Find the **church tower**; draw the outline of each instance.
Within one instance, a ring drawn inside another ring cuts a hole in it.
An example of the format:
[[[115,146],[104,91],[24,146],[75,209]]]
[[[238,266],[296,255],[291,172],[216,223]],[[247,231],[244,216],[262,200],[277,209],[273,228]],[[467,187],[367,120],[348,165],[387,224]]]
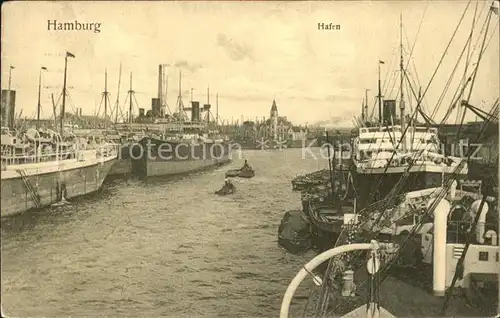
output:
[[[270,113],[271,133],[273,140],[277,140],[278,138],[278,113],[277,106],[275,100],[273,100],[273,101]]]

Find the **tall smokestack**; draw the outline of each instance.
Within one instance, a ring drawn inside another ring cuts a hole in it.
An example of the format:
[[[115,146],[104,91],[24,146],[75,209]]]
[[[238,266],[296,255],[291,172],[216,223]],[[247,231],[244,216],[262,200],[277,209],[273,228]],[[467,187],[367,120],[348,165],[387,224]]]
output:
[[[163,85],[162,81],[163,77],[163,71],[162,64],[159,65],[158,82],[158,98],[160,106],[162,105],[162,91]]]

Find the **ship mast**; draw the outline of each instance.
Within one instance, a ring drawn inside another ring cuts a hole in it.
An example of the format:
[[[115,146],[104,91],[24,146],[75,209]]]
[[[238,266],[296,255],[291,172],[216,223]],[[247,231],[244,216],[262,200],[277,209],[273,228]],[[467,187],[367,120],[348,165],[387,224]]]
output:
[[[209,104],[210,106],[210,93],[209,86],[207,86],[207,103],[208,107],[210,107]],[[211,123],[210,122],[210,108],[209,108],[207,110],[207,124]]]
[[[107,111],[108,103],[107,105],[109,93],[107,90],[107,68],[105,71],[105,89],[103,93],[104,101],[104,128],[106,131],[107,127]]]
[[[65,58],[64,77],[63,83],[62,102],[60,118],[60,135],[62,140],[64,132],[63,130],[64,116],[65,112],[66,98],[66,94],[67,74],[67,67],[68,57],[76,58],[74,57],[76,56],[69,52],[66,52]]]
[[[38,96],[37,113],[37,117],[36,128],[39,129],[40,118],[41,106],[41,88],[42,74],[42,70],[45,70],[46,72],[47,68],[43,66],[40,68],[39,75],[38,92]]]
[[[67,72],[67,53],[65,57],[64,77],[63,81],[62,104],[60,112],[60,134],[62,140],[64,132],[63,129],[63,125],[65,108],[66,98],[66,92]]]
[[[134,92],[132,88],[132,71],[130,74],[130,88],[128,94],[129,92],[129,116],[128,121],[129,119],[129,124],[131,125],[133,121],[133,116],[132,112],[133,108],[133,100]]]
[[[57,131],[57,123],[56,108],[56,104],[54,99],[54,95],[52,94],[51,93],[51,97],[53,109],[54,126],[55,131],[56,129]]]
[[[402,36],[402,13],[400,16],[400,107],[401,125],[401,129],[404,130],[405,128],[405,113],[404,94],[403,89],[404,73],[403,75],[404,69],[403,51]],[[403,152],[407,151],[406,150],[406,134],[403,134],[402,147]]]
[[[364,121],[367,122],[369,121],[368,110],[368,91],[371,89],[365,89],[365,98],[364,115]]]
[[[115,106],[115,125],[118,121],[119,101],[120,88],[121,84],[122,63],[122,62],[120,62],[119,73],[118,87],[117,92],[117,96]]]
[[[383,61],[379,60],[378,67],[378,102],[379,120],[379,126],[383,126],[382,115],[382,100],[381,81],[381,67],[380,65],[385,63]]]
[[[361,120],[364,124],[365,121],[365,115],[364,111],[365,105],[365,100],[364,98],[362,104]]]
[[[161,110],[163,106],[163,83],[163,65],[161,64],[159,64],[158,79],[158,90],[157,92],[158,96],[158,101],[160,110],[160,114],[153,114],[153,116],[157,115],[161,115]]]
[[[182,88],[181,84],[182,80],[182,74],[180,70],[179,72],[179,94],[178,98],[179,108],[178,113],[179,111],[179,126],[180,124],[179,130],[182,134],[183,133],[183,129],[184,113],[184,109],[182,101]]]

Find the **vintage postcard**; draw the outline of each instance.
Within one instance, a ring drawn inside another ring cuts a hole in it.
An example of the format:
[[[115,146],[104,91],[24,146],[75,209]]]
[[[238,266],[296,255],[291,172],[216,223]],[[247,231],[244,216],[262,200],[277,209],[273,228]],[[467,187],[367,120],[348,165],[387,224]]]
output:
[[[1,317],[400,317],[495,316],[499,305],[498,121],[500,89],[499,0],[409,1],[15,1],[3,3],[1,22]]]

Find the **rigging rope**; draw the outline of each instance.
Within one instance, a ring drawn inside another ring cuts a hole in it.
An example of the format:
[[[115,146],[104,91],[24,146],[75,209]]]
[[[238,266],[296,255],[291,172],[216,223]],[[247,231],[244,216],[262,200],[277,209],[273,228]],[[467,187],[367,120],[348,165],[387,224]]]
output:
[[[451,175],[448,176],[445,185],[438,195],[438,199],[427,209],[426,214],[428,214],[433,211],[440,200],[448,191],[455,178],[455,176],[463,167],[467,160],[462,160],[458,166]],[[420,222],[415,226],[413,228],[410,234],[399,248],[396,253],[396,254],[388,264],[383,269],[382,273],[386,274],[380,280],[381,284],[388,275],[388,270],[396,260],[399,255],[409,241],[415,234],[423,226],[424,218],[422,218]],[[396,191],[394,190],[399,187],[396,186],[388,197],[389,198],[384,199],[382,203],[386,203],[392,201],[397,198],[401,198],[405,195],[395,195]],[[365,208],[365,212],[376,206],[381,204],[377,202],[366,209]],[[400,181],[409,175],[409,166],[405,172],[405,176],[401,177]],[[478,139],[483,132],[486,126],[486,122],[482,128],[478,135]],[[473,153],[473,149],[469,149],[467,157],[470,157]],[[383,217],[386,211],[380,214],[379,221],[382,216]],[[338,309],[338,305],[334,310]],[[374,225],[378,223],[375,221]],[[372,233],[376,235],[379,233]],[[433,193],[437,191],[436,189]],[[351,300],[346,301],[350,302]],[[400,182],[397,184],[401,184]]]
[[[420,33],[421,27],[423,23],[428,6],[430,1],[427,1],[419,24],[413,45],[412,45],[409,53],[407,62],[405,67],[404,70],[408,69],[410,62],[411,61],[415,70],[415,72],[419,86],[420,86],[420,82],[416,70],[414,62],[412,59],[413,54],[415,46],[416,46],[417,40]],[[406,29],[404,28],[403,28],[406,40],[407,40],[408,46],[409,48],[409,39],[406,33]],[[399,90],[397,94],[398,96],[399,94]]]
[[[385,86],[391,82],[387,80],[391,78],[389,76],[393,73],[389,72],[386,72],[382,87],[382,91],[381,92],[383,96],[388,93],[387,92],[387,86]],[[371,118],[373,118],[375,113],[376,107],[378,103],[378,93],[374,98],[374,102],[371,110],[370,117]],[[396,55],[395,54],[396,50],[393,50],[393,52],[391,56],[391,59],[389,64],[388,69],[391,69],[394,62],[398,60],[395,59]],[[394,87],[394,84],[391,89],[391,91]]]
[[[467,75],[468,65],[472,58],[472,53],[475,52],[481,38],[480,35],[484,32],[487,20],[486,19],[482,26],[478,37],[477,38],[471,53],[470,54],[467,59],[466,66],[464,70],[464,73],[460,82],[450,103],[447,114],[440,123],[444,123],[450,116],[452,111],[457,107],[457,103],[462,97],[465,90],[466,86],[470,79]],[[484,2],[479,16],[477,22],[478,24],[483,13],[483,9],[486,2]],[[456,121],[458,124],[460,115],[460,109],[457,113]],[[463,88],[461,90],[460,88],[463,84]]]
[[[399,188],[399,186],[393,188],[390,195],[383,200],[382,200],[371,205],[366,209],[362,210],[365,212],[372,210],[373,208],[377,208],[381,205],[383,205],[389,203],[389,201],[394,201],[390,199],[392,198],[393,200],[395,197],[394,193],[398,191],[396,191],[396,188]],[[446,184],[447,188],[450,186],[454,179],[453,177],[457,172],[457,171],[461,170],[461,166],[465,163],[464,162],[463,160],[455,170],[454,173],[449,176],[448,176]],[[393,154],[389,160],[385,170],[386,172],[389,165],[390,163],[393,158],[395,153],[393,153]],[[404,175],[397,184],[400,185],[403,183],[401,181],[406,177],[407,177],[408,177],[409,173],[406,173],[406,176]],[[436,71],[432,77],[426,89],[426,92],[429,87],[437,71],[437,68]],[[405,242],[404,241],[399,251],[402,249],[411,236],[410,234]],[[443,196],[443,194],[446,194],[447,190],[443,189],[439,195],[439,196]],[[403,132],[401,140],[402,140],[406,132],[408,127],[407,126],[404,132]],[[438,64],[438,68],[440,66],[444,56],[446,53],[445,51],[445,53],[441,59],[440,63]],[[425,92],[423,96],[417,100],[422,101],[424,96],[425,96]],[[417,111],[416,109],[412,117],[416,115]],[[483,128],[479,134],[480,136],[484,128],[484,125]],[[457,28],[455,31],[453,36],[455,36],[458,25]],[[411,161],[410,163],[410,167],[412,165],[413,161]],[[451,40],[450,42],[446,50],[447,50],[450,44],[451,44]],[[463,15],[460,21],[461,22],[462,20],[464,15]],[[414,230],[417,230],[416,226],[415,228],[414,226]],[[407,80],[410,81],[408,77],[407,76]],[[408,169],[405,171],[407,172],[410,170]],[[412,231],[414,235],[414,233],[417,231]],[[467,10],[467,7],[466,10],[465,9],[464,14]],[[415,93],[413,90],[413,94],[415,95]],[[397,258],[395,257],[393,260],[394,260]],[[386,269],[387,270],[389,267],[386,268]],[[397,196],[400,197],[401,199],[401,196]],[[385,275],[384,279],[386,277]],[[386,213],[381,213],[384,214]]]
[[[424,92],[418,101],[419,105],[423,99],[433,80],[451,44],[457,32],[459,27],[461,24],[470,4],[471,0],[469,1],[461,17],[447,46],[428,84]],[[384,170],[384,174],[386,173],[393,159],[396,152],[394,151],[386,166]],[[382,177],[380,177],[375,187],[372,187],[370,193],[374,194],[374,189],[378,189],[381,184]],[[399,147],[409,127],[408,125],[402,135],[400,141],[398,144]],[[372,172],[373,170],[375,168],[372,168]],[[416,115],[416,113],[413,114]]]
[[[399,247],[395,254],[387,264],[385,264],[383,269],[381,269],[381,277],[379,282],[380,284],[389,276],[388,270],[397,259],[399,255],[404,248],[407,244],[422,227],[425,223],[424,224],[425,219],[421,218],[419,223],[414,226],[409,234],[403,243]],[[441,189],[433,203],[426,210],[425,214],[428,215],[434,210],[437,205],[449,190],[454,180],[454,176],[457,172],[461,170],[463,166],[468,160],[472,155],[474,151],[473,149],[469,149],[466,160],[462,160],[458,167],[454,171],[446,180],[446,186]],[[486,128],[486,123],[482,125],[482,129],[478,134],[477,138],[478,140]],[[346,305],[345,304],[340,304],[335,307],[331,312],[336,312],[341,305]],[[347,299],[346,304],[354,300],[351,299]],[[437,189],[432,192],[434,193],[439,190]],[[366,281],[359,284],[361,285],[367,282]]]
[[[487,16],[487,22],[486,29],[483,40],[478,59],[477,63],[476,63],[469,92],[468,97],[467,95],[466,103],[469,103],[472,93],[475,82],[477,75],[479,64],[485,51],[485,48],[488,31],[492,13],[492,10],[490,9]],[[465,117],[465,112],[464,110],[462,118],[462,122],[461,122],[457,132],[457,140],[459,140],[461,131],[463,125],[463,121]]]
[[[429,82],[422,95],[421,100],[424,98],[436,74],[441,65],[442,61],[443,61],[454,38],[459,28],[468,9],[471,2],[471,0],[469,0],[469,1],[456,27],[450,40],[447,45],[433,74]]]

